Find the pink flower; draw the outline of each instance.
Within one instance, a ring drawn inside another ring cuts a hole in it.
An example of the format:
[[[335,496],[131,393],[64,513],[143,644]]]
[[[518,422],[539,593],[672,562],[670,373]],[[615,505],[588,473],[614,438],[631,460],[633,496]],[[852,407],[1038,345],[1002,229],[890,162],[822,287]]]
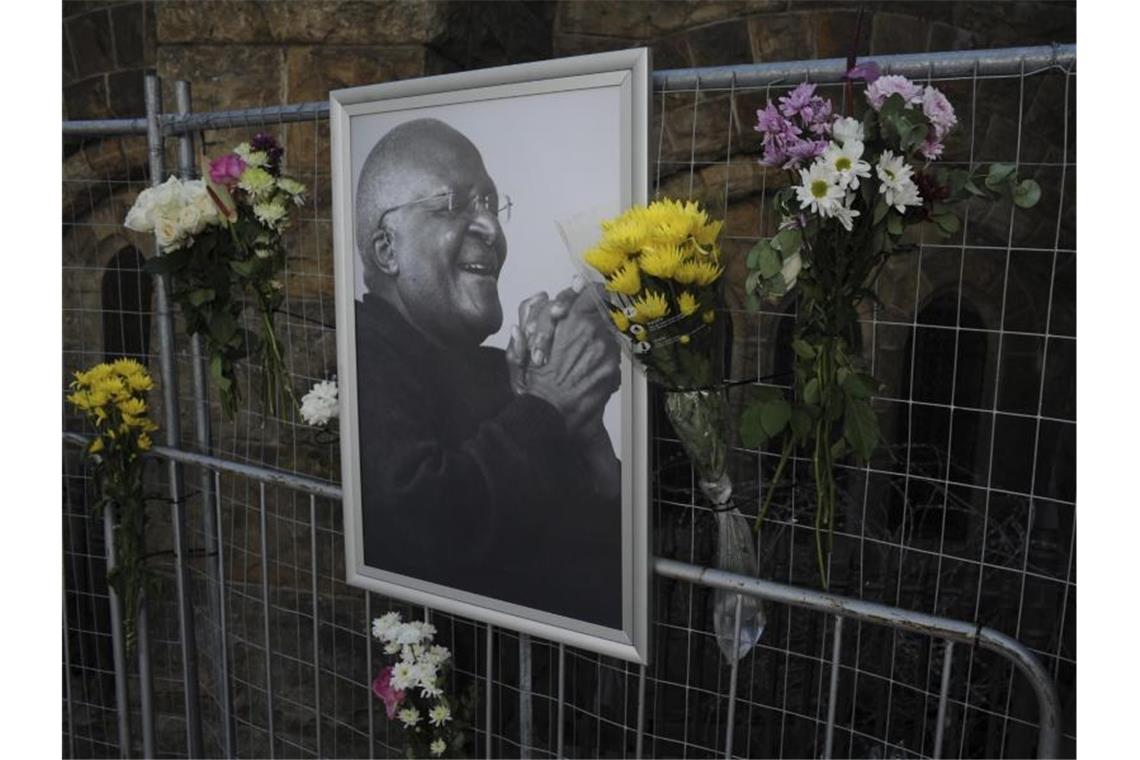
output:
[[[877,111],[881,109],[884,102],[893,94],[899,94],[907,104],[916,104],[922,102],[923,96],[923,88],[900,75],[887,75],[878,78],[867,86],[865,95],[872,108]]]
[[[229,187],[236,185],[245,169],[246,165],[242,158],[236,154],[231,153],[216,158],[210,162],[209,170],[210,178],[214,183]]]
[[[373,682],[372,687],[374,694],[384,702],[388,719],[395,719],[397,709],[404,699],[405,693],[401,690],[394,689],[390,683],[393,670],[393,666],[387,666],[380,670]]]
[[[944,146],[936,134],[929,134],[923,143],[920,148],[920,152],[927,160],[935,160],[939,158],[943,152]]]
[[[934,127],[935,137],[940,140],[957,124],[956,114],[952,105],[942,92],[933,87],[928,86],[924,88],[922,97],[923,111]]]

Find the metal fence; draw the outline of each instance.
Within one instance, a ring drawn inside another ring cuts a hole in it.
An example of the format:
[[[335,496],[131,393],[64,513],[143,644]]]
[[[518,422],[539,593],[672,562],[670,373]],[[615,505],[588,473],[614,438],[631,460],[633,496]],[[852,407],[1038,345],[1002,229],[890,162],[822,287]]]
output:
[[[643,668],[426,610],[455,654],[456,687],[473,695],[473,754],[491,756],[1011,756],[1075,754],[1075,501],[1065,471],[1076,416],[1053,386],[1075,372],[1075,298],[1067,290],[1075,265],[1075,49],[1065,47],[878,58],[889,70],[936,83],[959,105],[959,143],[947,146],[950,162],[1014,161],[1046,190],[1038,210],[971,206],[958,239],[923,244],[881,278],[882,304],[863,319],[864,354],[888,388],[876,402],[889,441],[880,458],[842,473],[844,498],[831,561],[832,596],[804,589],[815,582],[809,530],[810,478],[797,467],[773,503],[762,551],[761,581],[702,570],[712,557],[712,526],[677,442],[660,419],[655,426],[652,506],[656,538],[652,664]],[[74,446],[65,445],[64,746],[69,756],[399,756],[399,731],[389,726],[368,687],[378,661],[368,622],[386,609],[416,610],[345,585],[336,447],[288,413],[275,419],[247,407],[230,423],[210,401],[198,350],[138,265],[153,244],[123,230],[121,222],[138,191],[164,176],[167,164],[192,175],[198,153],[237,143],[258,127],[282,133],[290,172],[315,190],[291,232],[287,297],[278,321],[298,389],[335,373],[327,103],[191,115],[189,87],[180,82],[169,101],[180,114],[161,114],[157,80],[148,85],[146,119],[64,124],[64,366],[68,371],[114,355],[136,355],[158,372],[165,440],[147,480],[154,497],[150,543],[164,588],[148,601],[138,659],[124,657],[105,580],[106,525],[91,516],[92,482]],[[657,193],[701,199],[727,217],[725,256],[738,258],[772,222],[763,200],[780,180],[757,167],[751,111],[807,78],[840,99],[841,60],[656,73],[652,143]],[[756,649],[732,669],[721,661],[710,620],[712,587],[729,587],[767,599],[768,625]],[[733,310],[732,378],[771,375],[786,359],[779,349],[793,312]],[[755,510],[777,454],[735,449],[733,467],[745,511]],[[65,440],[78,441],[79,421],[65,415]]]

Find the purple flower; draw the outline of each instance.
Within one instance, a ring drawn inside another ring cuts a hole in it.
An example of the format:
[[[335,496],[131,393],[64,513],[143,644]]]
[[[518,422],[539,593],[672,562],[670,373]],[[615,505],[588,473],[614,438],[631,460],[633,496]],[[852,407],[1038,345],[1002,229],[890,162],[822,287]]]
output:
[[[934,127],[934,134],[939,140],[947,134],[957,123],[956,115],[952,105],[942,92],[933,87],[927,86],[923,91],[922,97],[923,111]]]
[[[886,75],[878,78],[867,87],[865,95],[872,108],[877,111],[881,109],[884,102],[893,94],[899,94],[907,104],[916,104],[922,102],[923,96],[923,88],[915,84],[905,77],[897,75]]]
[[[935,160],[940,157],[944,149],[944,145],[940,140],[936,133],[934,134],[929,134],[920,148],[920,152],[927,160]]]
[[[372,687],[374,694],[384,702],[388,719],[395,718],[397,709],[404,699],[404,691],[393,688],[390,683],[393,670],[393,666],[387,666],[380,670],[373,682]]]
[[[788,159],[784,166],[785,169],[794,169],[802,162],[811,160],[821,155],[827,148],[829,143],[828,140],[799,140],[795,145],[789,146],[787,151]]]
[[[864,80],[869,84],[874,83],[880,76],[880,69],[877,63],[870,61],[858,64],[853,67],[846,73],[844,78],[850,80]]]
[[[792,90],[785,96],[778,99],[780,106],[780,112],[786,117],[790,118],[796,115],[812,101],[816,85],[805,82]]]
[[[238,154],[230,153],[216,158],[209,163],[209,175],[212,182],[227,187],[231,187],[237,184],[242,174],[246,168],[246,164]]]
[[[276,176],[284,150],[278,143],[275,137],[268,133],[260,132],[255,134],[250,143],[251,150],[256,151],[264,151],[267,155],[268,170]]]

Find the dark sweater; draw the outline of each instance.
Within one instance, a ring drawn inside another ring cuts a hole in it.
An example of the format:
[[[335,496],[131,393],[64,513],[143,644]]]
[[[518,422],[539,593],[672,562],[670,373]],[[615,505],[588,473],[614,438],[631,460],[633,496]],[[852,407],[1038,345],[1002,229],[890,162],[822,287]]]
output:
[[[356,330],[364,561],[369,566],[510,602],[615,628],[621,628],[621,499],[599,499],[583,462],[579,444],[570,439],[559,411],[541,398],[511,391],[504,351],[488,347],[444,351],[431,344],[379,298],[370,295],[356,305]]]

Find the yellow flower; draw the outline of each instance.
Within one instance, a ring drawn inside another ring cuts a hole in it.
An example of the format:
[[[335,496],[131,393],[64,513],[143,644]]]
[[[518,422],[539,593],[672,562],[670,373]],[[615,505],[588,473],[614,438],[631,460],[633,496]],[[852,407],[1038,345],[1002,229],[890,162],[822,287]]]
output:
[[[710,246],[714,243],[720,232],[723,226],[723,221],[716,220],[703,225],[695,232],[694,237],[699,245],[706,247]]]
[[[67,401],[77,408],[83,411],[89,411],[91,408],[91,404],[90,393],[86,391],[76,391],[76,392],[67,396]]]
[[[127,379],[127,383],[131,391],[135,392],[150,391],[154,386],[152,378],[144,371],[132,376]]]
[[[107,420],[108,416],[106,410],[103,406],[96,406],[93,411],[95,415],[97,424],[101,424]]]
[[[682,315],[687,316],[691,315],[697,311],[700,305],[698,300],[688,291],[683,291],[677,299],[677,305]]]
[[[650,291],[645,293],[639,298],[634,300],[633,305],[636,311],[633,320],[643,324],[661,318],[669,312],[668,300],[664,294]]]
[[[125,419],[128,416],[140,416],[146,413],[147,408],[144,400],[134,397],[117,402],[118,409],[123,413]]]
[[[152,442],[148,434],[144,432],[138,437],[137,444],[139,449],[143,451],[149,450],[151,448]]]
[[[678,267],[674,274],[673,279],[682,284],[691,284],[696,281],[699,270],[699,263],[695,261],[687,261]]]
[[[693,268],[693,282],[700,286],[706,286],[717,280],[723,273],[723,268],[710,261],[700,261],[692,264]]]
[[[665,279],[671,278],[676,270],[685,260],[679,247],[675,245],[664,245],[650,248],[643,252],[639,258],[639,264],[642,270],[647,274]]]
[[[626,263],[626,254],[622,251],[603,244],[590,249],[584,256],[585,262],[607,277],[611,275],[619,268]]]
[[[112,368],[116,373],[125,378],[129,378],[145,372],[141,364],[136,360],[128,358],[121,358],[112,363]]]
[[[702,320],[707,324],[712,324],[715,320],[715,311],[711,310],[702,313]]]
[[[630,326],[630,321],[626,314],[621,310],[611,310],[610,315],[612,320],[619,331],[624,333]]]
[[[634,253],[642,249],[649,239],[650,227],[645,222],[640,209],[634,208],[614,220],[603,222],[602,226],[604,231],[602,245],[626,253]]]
[[[96,381],[93,385],[93,392],[97,394],[102,394],[103,401],[98,402],[101,406],[109,398],[113,398],[126,393],[126,386],[122,378],[115,376],[107,376]]]
[[[689,334],[682,334],[679,338],[679,342],[683,345],[687,345],[691,341]]]
[[[606,289],[628,296],[634,296],[641,288],[641,284],[638,266],[635,262],[629,261],[612,275],[606,283]]]
[[[104,448],[104,443],[102,438],[95,438],[91,443],[88,448],[88,452],[93,454],[101,452]]]

